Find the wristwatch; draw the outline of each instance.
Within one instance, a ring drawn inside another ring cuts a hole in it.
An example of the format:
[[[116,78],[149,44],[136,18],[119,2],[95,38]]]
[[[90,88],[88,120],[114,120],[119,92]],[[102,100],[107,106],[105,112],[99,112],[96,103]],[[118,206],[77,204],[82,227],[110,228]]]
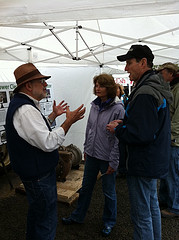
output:
[[[51,120],[48,116],[48,120],[50,123],[51,125],[54,121],[55,120]]]

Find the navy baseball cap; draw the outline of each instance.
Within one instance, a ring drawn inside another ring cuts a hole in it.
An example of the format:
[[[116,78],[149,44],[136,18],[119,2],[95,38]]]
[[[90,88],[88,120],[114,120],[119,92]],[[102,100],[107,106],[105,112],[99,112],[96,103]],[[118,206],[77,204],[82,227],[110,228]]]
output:
[[[146,58],[148,61],[153,62],[154,56],[150,48],[146,45],[132,45],[127,53],[128,54],[117,56],[117,59],[120,61],[125,61],[133,58],[138,59]]]

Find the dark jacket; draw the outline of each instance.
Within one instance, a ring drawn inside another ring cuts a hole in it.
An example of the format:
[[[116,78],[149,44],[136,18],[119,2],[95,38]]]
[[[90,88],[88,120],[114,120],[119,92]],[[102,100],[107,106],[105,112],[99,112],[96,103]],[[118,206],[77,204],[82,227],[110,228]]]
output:
[[[172,95],[169,89],[169,85],[163,80],[161,76],[156,74],[152,71],[147,71],[137,83],[130,94],[123,123],[116,128],[116,135],[119,139],[121,146],[125,146],[127,152],[126,161],[127,172],[129,175],[153,178],[164,178],[168,173],[170,150],[170,121],[169,104],[172,100]]]
[[[29,143],[19,136],[13,125],[13,117],[16,110],[20,107],[25,104],[29,104],[36,108],[34,102],[25,95],[17,93],[11,101],[7,112],[6,121],[6,127],[7,145],[11,163],[14,170],[22,179],[27,180],[31,180],[38,179],[44,176],[49,172],[55,168],[57,164],[59,159],[59,155],[57,150],[50,152],[45,152],[40,149],[29,144]],[[44,116],[42,116],[50,131],[51,130]]]
[[[170,83],[171,89],[173,96],[173,101],[170,106],[170,110],[171,124],[171,145],[177,147],[179,147],[179,75],[178,73]]]

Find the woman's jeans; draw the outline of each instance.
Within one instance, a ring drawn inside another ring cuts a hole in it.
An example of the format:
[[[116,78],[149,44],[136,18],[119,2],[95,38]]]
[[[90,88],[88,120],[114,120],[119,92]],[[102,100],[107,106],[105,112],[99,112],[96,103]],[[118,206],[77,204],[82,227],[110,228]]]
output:
[[[167,175],[166,179],[162,179],[160,180],[159,199],[161,203],[167,205],[169,211],[174,213],[179,214],[179,147],[173,147],[172,145],[171,149],[171,153],[169,170],[168,177]]]
[[[57,197],[56,178],[56,174],[54,170],[42,178],[38,180],[30,181],[26,181],[22,180],[25,188],[29,205],[27,220],[27,225],[26,240],[55,240],[57,221]]]
[[[128,176],[127,179],[129,192],[129,196],[131,207],[131,218],[134,225],[134,232],[133,239],[136,240],[161,240],[161,218],[157,194],[157,179],[152,179],[140,177],[130,176]]]
[[[92,194],[97,178],[99,171],[103,174],[107,171],[109,164],[109,162],[101,160],[98,159],[93,157],[87,156],[85,164],[84,174],[83,178],[82,187],[80,191],[80,193],[76,210],[71,214],[71,218],[75,221],[81,223],[83,223],[91,200]],[[105,226],[109,226],[112,227],[114,226],[116,222],[117,212],[117,202],[115,186],[116,173],[114,172],[114,173],[109,175],[105,175],[101,177],[100,181],[102,181],[102,187],[105,199],[103,214],[103,221]]]

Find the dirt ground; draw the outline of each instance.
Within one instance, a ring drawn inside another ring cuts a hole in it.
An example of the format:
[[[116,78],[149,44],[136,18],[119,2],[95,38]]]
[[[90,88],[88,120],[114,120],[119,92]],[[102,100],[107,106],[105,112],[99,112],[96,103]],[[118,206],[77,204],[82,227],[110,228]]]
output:
[[[9,184],[5,175],[0,176],[0,240],[25,240],[25,232],[27,208],[28,208],[26,199],[25,195],[15,192],[15,187],[18,187],[21,182],[15,173],[11,170],[7,173],[12,182],[14,187],[14,189],[11,189]],[[84,224],[77,225],[67,226],[62,225],[61,220],[62,217],[67,217],[75,209],[76,203],[75,201],[72,205],[66,205],[68,204],[58,202],[58,211],[59,221],[56,236],[56,240],[100,240],[104,239],[100,233],[102,226],[102,219],[103,203],[104,201],[101,188],[101,182],[102,181],[98,180],[95,187],[90,207],[87,215]],[[132,239],[132,225],[130,219],[130,207],[128,197],[127,187],[125,178],[117,178],[116,183],[117,194],[118,202],[118,214],[117,223],[111,234],[107,239],[112,240],[128,240]],[[179,218],[177,219],[162,219],[162,240],[179,240]]]

